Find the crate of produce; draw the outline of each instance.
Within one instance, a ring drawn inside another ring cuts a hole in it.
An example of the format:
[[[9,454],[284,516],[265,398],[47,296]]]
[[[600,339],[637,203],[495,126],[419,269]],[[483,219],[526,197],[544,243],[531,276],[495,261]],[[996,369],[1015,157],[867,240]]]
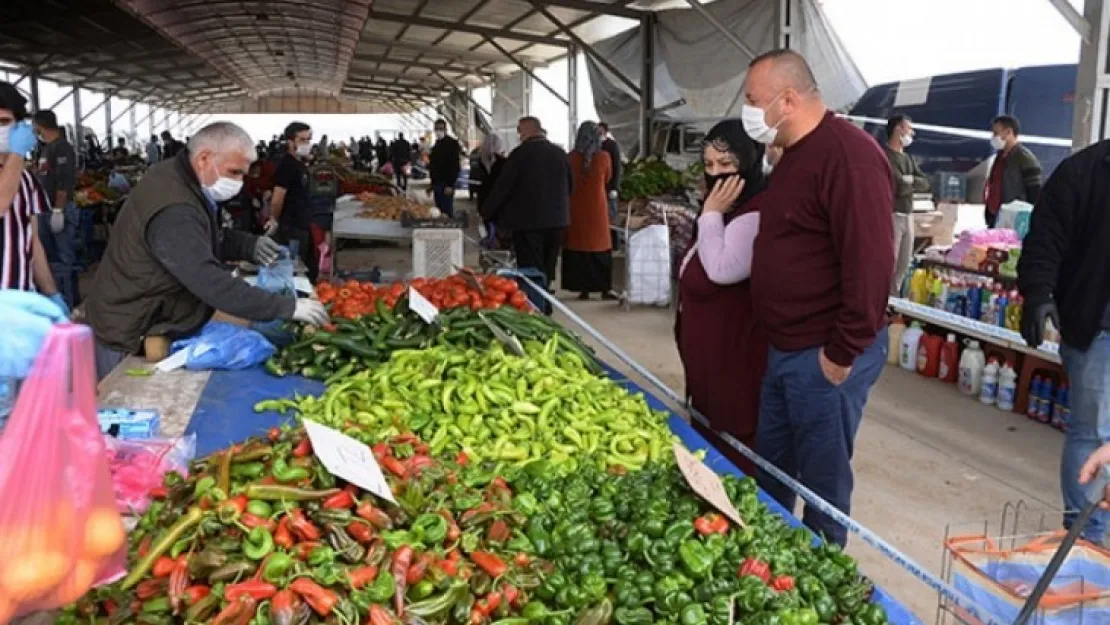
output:
[[[417,228],[412,231],[413,277],[441,277],[453,274],[456,267],[464,266],[463,233],[459,228],[446,229],[442,228]]]

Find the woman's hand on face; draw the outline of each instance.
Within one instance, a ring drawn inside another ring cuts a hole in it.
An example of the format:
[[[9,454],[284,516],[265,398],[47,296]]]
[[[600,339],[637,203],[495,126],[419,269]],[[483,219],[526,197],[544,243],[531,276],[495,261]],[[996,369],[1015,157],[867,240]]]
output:
[[[744,186],[744,181],[741,177],[737,175],[718,181],[713,188],[709,192],[703,204],[703,211],[722,214],[727,212],[732,208],[733,204],[739,196]]]

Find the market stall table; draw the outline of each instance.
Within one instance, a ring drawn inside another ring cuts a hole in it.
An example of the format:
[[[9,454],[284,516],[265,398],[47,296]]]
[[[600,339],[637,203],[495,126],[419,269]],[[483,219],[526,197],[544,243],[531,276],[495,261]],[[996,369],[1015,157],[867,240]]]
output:
[[[102,405],[123,406],[161,409],[163,435],[173,436],[186,432],[196,434],[197,456],[207,455],[250,437],[264,434],[268,429],[286,423],[291,417],[270,411],[256,413],[253,406],[262,399],[291,397],[296,394],[320,394],[324,385],[298,376],[273,377],[259,367],[242,371],[193,372],[184,370],[144,377],[129,377],[126,369],[144,365],[141,360],[133,358],[125,361],[102,382],[99,388]],[[672,413],[669,419],[670,430],[690,449],[706,449],[705,461],[708,467],[720,474],[743,475],[736,467],[680,417]],[[891,625],[921,625],[921,621],[882,589],[876,587],[876,601],[886,609]],[[608,375],[631,392],[642,393],[650,408],[671,412],[665,404],[614,369],[606,367]],[[761,490],[759,499],[794,526],[800,526],[801,522]]]

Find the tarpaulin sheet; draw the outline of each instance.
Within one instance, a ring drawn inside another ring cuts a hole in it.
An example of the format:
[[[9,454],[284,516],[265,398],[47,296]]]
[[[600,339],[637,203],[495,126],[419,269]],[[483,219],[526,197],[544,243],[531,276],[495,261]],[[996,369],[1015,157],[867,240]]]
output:
[[[186,431],[197,435],[197,456],[204,456],[251,437],[262,435],[270,428],[287,422],[291,418],[271,411],[255,413],[252,406],[264,399],[292,397],[296,394],[321,394],[325,385],[299,376],[273,377],[260,368],[241,371],[214,371],[200,398]],[[719,474],[744,475],[736,467],[680,417],[671,413],[668,423],[673,433],[691,450],[706,449],[705,461],[707,466]],[[876,586],[875,601],[886,609],[891,625],[921,625],[921,621],[882,589]],[[656,410],[671,412],[667,405],[612,367],[604,365],[608,376],[630,392],[642,394],[650,407]],[[758,496],[770,509],[784,518],[793,526],[800,526],[801,522],[761,490]]]

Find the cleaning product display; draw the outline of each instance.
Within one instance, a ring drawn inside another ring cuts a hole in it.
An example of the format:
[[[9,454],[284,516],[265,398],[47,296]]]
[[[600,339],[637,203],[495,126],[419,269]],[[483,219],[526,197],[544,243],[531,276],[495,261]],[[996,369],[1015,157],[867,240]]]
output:
[[[923,334],[922,325],[915,321],[901,334],[901,343],[899,351],[899,363],[901,368],[908,371],[915,371],[917,366],[918,352],[919,342]]]
[[[937,377],[943,381],[952,384],[957,382],[959,374],[959,346],[956,340],[956,334],[948,333],[940,352]]]
[[[999,364],[993,359],[984,367],[981,388],[979,395],[980,402],[987,405],[994,405],[997,400],[998,388],[998,380]]]
[[[986,357],[978,341],[971,340],[961,356],[959,362],[958,387],[961,392],[972,397],[977,397],[981,390],[983,371],[986,365]]]
[[[1016,399],[1017,383],[1017,374],[1007,361],[1003,366],[999,373],[996,405],[999,410],[1008,411],[1013,411]]]

